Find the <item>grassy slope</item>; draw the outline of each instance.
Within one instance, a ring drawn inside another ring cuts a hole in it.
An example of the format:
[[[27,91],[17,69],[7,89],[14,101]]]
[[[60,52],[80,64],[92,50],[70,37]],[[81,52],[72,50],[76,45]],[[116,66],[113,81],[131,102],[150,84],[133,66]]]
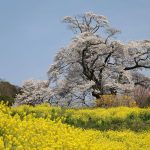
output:
[[[129,129],[135,131],[150,130],[150,108],[143,109],[137,108],[120,107],[105,109],[101,108],[89,109],[65,109],[57,107],[50,107],[42,105],[40,106],[33,107],[29,106],[23,106],[16,108],[14,108],[10,111],[12,111],[12,116],[16,114],[18,114],[22,119],[24,115],[33,114],[35,117],[40,118],[38,117],[46,118],[49,114],[51,120],[57,120],[61,119],[62,122],[65,123],[76,126],[77,127],[86,128],[90,128],[100,130],[120,130]]]

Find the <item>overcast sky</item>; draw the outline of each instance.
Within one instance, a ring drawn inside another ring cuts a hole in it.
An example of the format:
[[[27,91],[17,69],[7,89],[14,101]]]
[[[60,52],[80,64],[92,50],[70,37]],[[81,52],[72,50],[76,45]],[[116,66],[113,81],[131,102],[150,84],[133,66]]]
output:
[[[66,46],[74,35],[61,21],[64,16],[77,15],[86,12],[92,11],[92,12],[107,16],[110,21],[112,26],[122,31],[122,34],[116,38],[122,41],[127,42],[131,40],[137,40],[150,39],[150,0],[83,0],[0,0],[0,78],[4,79],[14,84],[19,85],[26,79],[47,79],[47,72],[49,67],[53,62],[53,58],[59,49]],[[146,72],[147,75],[150,76],[150,72]]]

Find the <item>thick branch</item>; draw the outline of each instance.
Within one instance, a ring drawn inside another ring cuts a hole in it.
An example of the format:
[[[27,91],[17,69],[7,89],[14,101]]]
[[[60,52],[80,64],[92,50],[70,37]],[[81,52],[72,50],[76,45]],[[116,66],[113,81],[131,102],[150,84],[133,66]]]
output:
[[[136,64],[136,65],[129,67],[125,67],[124,70],[132,70],[138,68],[142,68],[149,69],[150,67],[150,66],[140,65]]]

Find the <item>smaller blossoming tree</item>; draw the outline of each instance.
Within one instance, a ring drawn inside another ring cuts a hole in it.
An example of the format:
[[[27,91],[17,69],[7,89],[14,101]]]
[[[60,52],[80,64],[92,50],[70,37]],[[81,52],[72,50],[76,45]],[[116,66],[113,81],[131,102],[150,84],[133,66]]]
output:
[[[46,102],[48,102],[51,96],[51,90],[48,86],[48,82],[45,80],[26,80],[23,84],[21,91],[21,93],[16,95],[16,98],[15,105],[27,104],[34,105],[40,104]]]

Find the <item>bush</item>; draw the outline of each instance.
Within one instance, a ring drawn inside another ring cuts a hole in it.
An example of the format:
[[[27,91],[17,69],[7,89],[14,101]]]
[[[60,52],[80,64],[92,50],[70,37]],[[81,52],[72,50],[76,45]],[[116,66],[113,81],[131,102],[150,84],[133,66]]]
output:
[[[145,88],[141,86],[137,86],[134,91],[134,98],[136,102],[139,107],[149,107],[150,105],[150,88]]]
[[[15,101],[14,98],[12,98],[8,96],[0,96],[0,102],[3,102],[9,106],[12,106],[13,105]]]
[[[96,106],[99,107],[112,107],[123,106],[132,107],[136,106],[136,103],[131,96],[125,95],[116,96],[118,95],[104,95],[100,98],[102,99],[97,99],[96,102]]]

